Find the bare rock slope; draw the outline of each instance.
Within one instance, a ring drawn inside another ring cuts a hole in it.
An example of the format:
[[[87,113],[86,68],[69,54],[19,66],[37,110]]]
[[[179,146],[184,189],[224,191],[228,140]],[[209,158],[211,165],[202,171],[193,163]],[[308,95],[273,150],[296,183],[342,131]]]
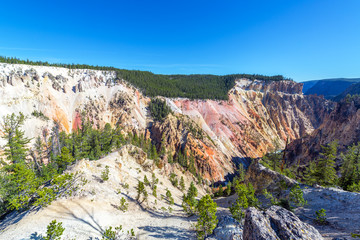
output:
[[[133,229],[138,239],[193,239],[195,234],[191,226],[193,218],[187,218],[180,205],[183,193],[171,184],[165,172],[151,167],[152,160],[146,159],[146,155],[142,154],[142,150],[131,145],[126,145],[119,151],[113,153],[102,159],[95,161],[81,160],[68,171],[73,173],[78,172],[78,190],[70,196],[58,199],[48,206],[40,209],[33,209],[20,214],[14,213],[0,223],[0,239],[18,240],[23,239],[31,239],[35,236],[45,235],[47,225],[54,219],[62,223],[66,230],[62,239],[101,239],[103,233],[106,228],[122,225],[125,232]],[[149,196],[147,201],[140,204],[136,201],[138,180],[143,180],[145,175],[151,181],[153,172],[159,180],[157,191],[157,198],[153,197],[151,187],[146,187]],[[184,176],[186,188],[189,187],[192,177],[184,174],[179,171],[174,170],[179,177]],[[122,196],[127,200],[128,210],[124,212],[118,209]],[[170,190],[176,204],[171,206],[166,198],[166,189]],[[101,176],[107,165],[109,169],[109,180],[103,181]],[[199,185],[200,196],[204,194]]]

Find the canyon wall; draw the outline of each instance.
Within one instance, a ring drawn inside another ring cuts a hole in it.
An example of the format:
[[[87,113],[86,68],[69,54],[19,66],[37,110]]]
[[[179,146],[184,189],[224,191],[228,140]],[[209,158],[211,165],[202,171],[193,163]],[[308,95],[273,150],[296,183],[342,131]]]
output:
[[[306,165],[320,156],[322,144],[324,146],[337,139],[339,145],[338,148],[338,152],[342,152],[346,150],[346,147],[356,143],[360,141],[360,97],[352,97],[354,98],[345,99],[334,105],[333,109],[329,115],[324,119],[322,125],[310,134],[295,140],[289,145],[286,151],[286,160],[289,164]]]
[[[174,113],[162,122],[154,122],[151,118],[146,105],[151,100],[125,81],[116,79],[115,73],[108,71],[84,70],[73,70],[62,68],[21,65],[0,64],[0,119],[8,114],[22,112],[27,118],[24,128],[27,136],[33,138],[45,131],[50,131],[53,124],[53,120],[59,122],[61,129],[69,133],[80,126],[82,112],[86,111],[88,116],[94,121],[94,125],[104,126],[107,122],[113,126],[118,125],[123,128],[125,132],[134,131],[142,133],[151,138],[159,150],[164,148],[175,158],[179,150],[194,158],[196,170],[207,179],[223,180],[227,174],[234,171],[234,165],[242,158],[246,157],[257,158],[270,151],[277,150],[284,148],[286,143],[310,134],[328,117],[335,105],[321,97],[313,96],[303,96],[301,84],[290,81],[267,82],[238,79],[235,86],[229,92],[229,100],[225,101],[208,100],[166,99],[168,105],[172,108]],[[36,117],[31,114],[35,111],[41,112],[49,119]],[[3,139],[0,143],[4,144]]]

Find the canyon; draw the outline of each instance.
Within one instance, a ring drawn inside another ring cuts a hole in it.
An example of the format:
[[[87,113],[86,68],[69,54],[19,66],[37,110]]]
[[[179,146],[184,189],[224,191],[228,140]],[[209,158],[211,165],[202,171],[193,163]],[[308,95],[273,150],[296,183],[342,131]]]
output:
[[[94,122],[94,126],[102,127],[107,123],[121,127],[124,133],[131,132],[151,138],[158,148],[164,147],[172,150],[173,156],[180,149],[194,155],[197,169],[206,179],[217,181],[223,180],[234,171],[234,166],[245,158],[258,158],[270,151],[276,151],[284,148],[286,143],[309,135],[323,123],[324,119],[328,119],[336,104],[321,97],[312,95],[306,96],[302,94],[302,84],[291,81],[253,81],[245,79],[237,79],[234,86],[229,92],[229,100],[193,100],[181,98],[164,98],[175,114],[162,122],[154,122],[149,113],[147,106],[150,100],[134,87],[122,79],[117,79],[114,72],[106,71],[23,65],[0,64],[0,81],[1,107],[0,118],[12,113],[22,112],[26,117],[25,134],[32,139],[52,130],[55,120],[60,126],[62,131],[70,133],[80,127],[83,112]],[[33,111],[41,112],[46,118],[33,117]]]

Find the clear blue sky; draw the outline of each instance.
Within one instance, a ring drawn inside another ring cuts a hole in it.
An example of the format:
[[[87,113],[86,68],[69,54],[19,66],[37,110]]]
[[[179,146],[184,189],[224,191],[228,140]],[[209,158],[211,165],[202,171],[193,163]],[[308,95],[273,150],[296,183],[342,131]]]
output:
[[[360,0],[262,0],[225,0],[221,1],[203,0],[176,0],[158,1],[154,0],[100,1],[20,1],[2,1],[0,9],[0,55],[13,56],[26,59],[68,63],[83,63],[95,65],[115,66],[121,68],[147,70],[157,73],[201,73],[222,74],[237,73],[282,74],[297,81],[336,77],[360,77]]]

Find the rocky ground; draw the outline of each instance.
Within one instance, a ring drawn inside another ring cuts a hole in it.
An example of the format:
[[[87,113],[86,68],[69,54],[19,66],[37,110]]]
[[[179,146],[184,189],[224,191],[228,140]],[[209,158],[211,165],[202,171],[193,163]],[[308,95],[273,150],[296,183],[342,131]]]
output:
[[[295,212],[301,220],[315,226],[325,239],[341,238],[356,239],[351,237],[351,233],[355,233],[360,234],[360,193],[354,193],[332,188],[312,187],[305,187],[303,190],[305,199],[308,203],[305,207],[296,209]],[[314,223],[315,215],[315,211],[325,208],[328,225],[324,225],[324,226]]]

